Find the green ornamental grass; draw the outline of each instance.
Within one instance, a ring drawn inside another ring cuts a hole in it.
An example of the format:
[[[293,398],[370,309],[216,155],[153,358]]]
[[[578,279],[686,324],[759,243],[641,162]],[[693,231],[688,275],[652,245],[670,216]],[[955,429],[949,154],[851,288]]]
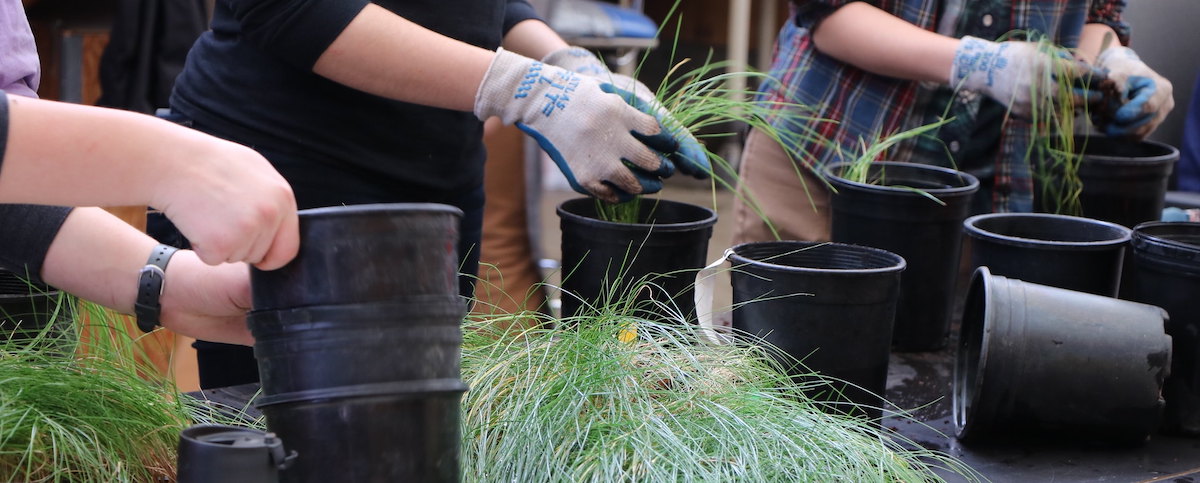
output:
[[[115,314],[90,303],[79,304],[73,297],[60,294],[54,316],[57,323],[22,338],[0,333],[0,480],[19,482],[148,482],[174,479],[179,431],[194,423],[236,423],[212,406],[181,395],[173,384],[137,356],[137,346]],[[87,316],[85,320],[111,337],[92,337],[82,342],[74,308],[78,306]]]
[[[534,329],[505,330],[495,317],[467,322],[463,347],[462,376],[470,387],[462,402],[462,474],[466,481],[574,482],[779,481],[936,481],[935,467],[976,480],[979,476],[947,455],[926,450],[863,419],[823,412],[803,391],[825,383],[815,376],[800,384],[787,377],[764,347],[747,343],[709,344],[693,326],[625,317],[612,310],[604,310],[566,322],[536,324]],[[511,318],[542,317],[537,314],[516,314]]]

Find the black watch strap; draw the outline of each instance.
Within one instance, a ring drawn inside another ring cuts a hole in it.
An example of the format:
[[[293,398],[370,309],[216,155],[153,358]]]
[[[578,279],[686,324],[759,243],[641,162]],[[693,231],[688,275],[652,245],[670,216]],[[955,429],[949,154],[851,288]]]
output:
[[[152,251],[145,265],[140,271],[139,276],[137,297],[135,303],[135,314],[138,327],[144,332],[152,332],[160,323],[159,319],[161,311],[160,299],[164,286],[167,263],[178,248],[163,244],[158,244]]]

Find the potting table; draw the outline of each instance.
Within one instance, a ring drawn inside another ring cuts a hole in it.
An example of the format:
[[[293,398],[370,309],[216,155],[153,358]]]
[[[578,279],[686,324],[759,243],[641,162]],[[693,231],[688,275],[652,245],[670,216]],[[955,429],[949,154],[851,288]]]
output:
[[[950,395],[954,356],[952,347],[938,352],[893,354],[889,366],[887,396],[893,403],[910,410],[918,422],[897,418],[886,419],[884,424],[924,447],[939,450],[955,456],[994,482],[1187,482],[1200,481],[1200,438],[1187,438],[1155,433],[1144,445],[1126,446],[1060,439],[1027,437],[1020,440],[967,445],[950,436],[954,433]]]
[[[1200,439],[1153,434],[1145,444],[1134,447],[1106,445],[1067,440],[1057,441],[1031,438],[1019,441],[984,445],[965,445],[954,439],[950,397],[953,349],[948,348],[938,352],[893,354],[890,361],[887,395],[892,402],[909,410],[918,422],[896,418],[885,418],[885,425],[924,447],[939,450],[955,456],[994,482],[1200,482]],[[259,389],[257,383],[189,393],[193,397],[246,413],[252,419],[260,414],[249,404]],[[943,474],[950,482],[959,480]]]

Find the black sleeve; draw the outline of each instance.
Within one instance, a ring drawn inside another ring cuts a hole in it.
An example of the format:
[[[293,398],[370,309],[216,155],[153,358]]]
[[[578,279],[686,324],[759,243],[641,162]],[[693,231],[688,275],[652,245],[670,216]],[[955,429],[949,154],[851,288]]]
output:
[[[535,19],[541,20],[532,6],[525,0],[507,0],[503,28],[503,33],[507,34],[512,27],[524,20]]]
[[[257,46],[303,69],[310,70],[320,56],[345,28],[368,4],[369,0],[219,0],[225,3],[240,26],[241,35]]]
[[[40,282],[40,272],[49,247],[72,208],[55,206],[12,204],[0,204],[0,269],[8,270],[22,276],[28,276],[32,281]]]
[[[822,21],[843,6],[858,1],[864,1],[878,7],[880,2],[876,0],[797,0],[793,2],[796,6],[796,14],[795,21],[797,26],[805,28],[811,31],[815,29]]]

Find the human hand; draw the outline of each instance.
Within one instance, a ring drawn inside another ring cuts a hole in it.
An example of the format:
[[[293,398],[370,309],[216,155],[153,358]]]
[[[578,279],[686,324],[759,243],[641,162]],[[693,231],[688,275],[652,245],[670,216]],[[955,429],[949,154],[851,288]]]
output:
[[[251,300],[249,269],[245,263],[222,264],[214,266],[206,265],[191,250],[181,250],[173,256],[167,267],[160,301],[161,307],[160,321],[163,326],[179,334],[202,340],[245,345],[254,345],[254,340],[246,324],[246,313],[250,310]]]
[[[496,54],[476,95],[474,113],[482,120],[496,115],[506,124],[514,123],[534,139],[559,167],[574,190],[613,203],[630,199],[635,195],[658,192],[662,186],[661,179],[672,175],[676,167],[664,156],[678,151],[679,144],[655,118],[632,107],[619,96],[615,87],[555,66],[549,65],[500,49]]]
[[[1102,119],[1098,126],[1106,135],[1116,137],[1131,137],[1139,140],[1147,136],[1159,126],[1174,106],[1172,83],[1158,74],[1141,61],[1134,51],[1126,47],[1119,46],[1108,48],[1098,56],[1096,64],[1115,85],[1119,99],[1105,99],[1113,104],[1111,119]]]
[[[162,211],[188,239],[198,258],[211,265],[227,262],[248,262],[263,270],[279,268],[296,256],[299,245],[297,206],[291,187],[266,159],[250,148],[196,133],[195,144],[178,147],[179,156],[188,158],[176,164],[182,167],[182,172],[164,172],[149,204]]]
[[[631,77],[611,72],[603,61],[589,51],[579,47],[570,47],[552,52],[541,60],[545,63],[561,67],[596,79],[603,83],[607,83],[624,92],[623,97],[633,106],[645,113],[652,115],[673,134],[680,146],[678,151],[668,156],[680,171],[700,179],[706,179],[712,170],[705,148],[676,119],[658,100],[653,92],[641,82]]]
[[[1099,78],[1098,73],[1085,63],[1073,58],[1063,50],[1046,50],[1034,42],[1016,41],[995,42],[969,36],[962,38],[955,52],[949,79],[950,87],[978,91],[1007,106],[1012,114],[1026,118],[1031,116],[1040,97],[1058,98],[1060,89],[1058,83],[1069,83],[1076,107],[1100,100],[1100,93],[1087,88],[1093,77]]]

